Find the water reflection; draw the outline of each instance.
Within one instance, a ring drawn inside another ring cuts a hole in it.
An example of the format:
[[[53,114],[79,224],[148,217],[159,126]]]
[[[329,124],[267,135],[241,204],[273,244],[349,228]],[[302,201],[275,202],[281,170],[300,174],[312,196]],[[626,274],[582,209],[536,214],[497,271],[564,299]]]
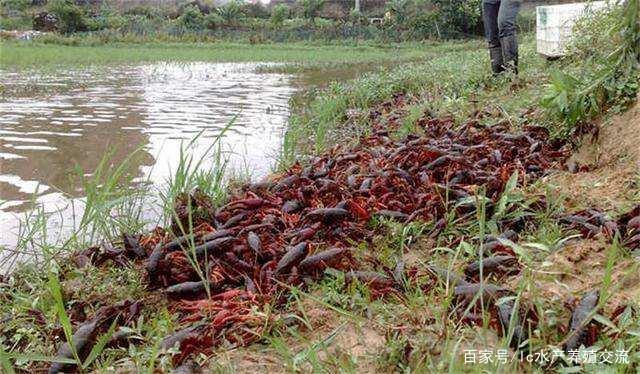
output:
[[[20,86],[37,87],[24,96],[12,94],[0,100],[0,233],[0,244],[12,244],[18,219],[15,214],[30,208],[29,200],[35,194],[39,202],[52,209],[61,208],[70,198],[81,197],[80,175],[93,172],[106,153],[113,149],[112,165],[119,164],[138,147],[143,146],[143,153],[133,161],[133,173],[139,177],[148,176],[153,183],[163,183],[175,168],[181,143],[201,134],[190,150],[195,155],[201,154],[228,123],[234,119],[234,125],[224,135],[223,146],[230,154],[230,168],[257,177],[268,172],[278,151],[289,111],[288,102],[295,89],[289,74],[256,74],[254,64],[194,63],[157,63],[137,66],[68,70],[45,74],[34,71],[20,73],[1,71],[0,81],[5,87],[5,92],[24,92]]]

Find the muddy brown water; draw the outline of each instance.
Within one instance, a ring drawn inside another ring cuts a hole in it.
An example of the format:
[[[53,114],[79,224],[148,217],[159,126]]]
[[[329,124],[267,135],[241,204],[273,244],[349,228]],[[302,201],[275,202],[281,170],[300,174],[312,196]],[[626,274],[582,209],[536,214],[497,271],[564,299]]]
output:
[[[9,247],[15,245],[20,225],[35,203],[49,212],[60,212],[58,221],[71,220],[73,201],[83,197],[81,175],[90,176],[107,152],[113,152],[109,162],[116,166],[139,147],[140,151],[131,166],[139,180],[147,180],[158,186],[166,182],[177,166],[181,145],[198,158],[231,120],[234,124],[223,134],[222,150],[229,159],[228,170],[259,179],[271,170],[278,155],[290,112],[289,102],[292,96],[307,89],[327,84],[330,80],[351,78],[372,68],[364,65],[326,71],[297,74],[257,73],[258,63],[153,63],[137,65],[21,71],[0,70],[0,83],[3,89],[0,101],[0,244]],[[187,146],[197,136],[197,141]]]

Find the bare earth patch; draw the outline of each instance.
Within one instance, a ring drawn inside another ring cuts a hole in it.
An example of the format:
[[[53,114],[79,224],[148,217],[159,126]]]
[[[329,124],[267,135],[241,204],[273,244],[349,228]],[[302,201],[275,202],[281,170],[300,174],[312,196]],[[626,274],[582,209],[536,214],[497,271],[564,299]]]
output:
[[[588,291],[601,288],[607,272],[607,261],[612,245],[600,239],[580,239],[572,242],[551,255],[533,271],[533,280],[537,296],[544,300],[556,302],[566,302],[570,304]],[[622,305],[640,302],[640,278],[637,261],[627,255],[623,260],[616,260],[610,271],[612,296],[605,305],[604,315],[610,315],[612,311]],[[518,278],[511,280],[517,285]]]
[[[579,166],[586,165],[590,171],[577,173],[561,172],[551,177],[549,182],[561,194],[567,197],[566,203],[569,209],[580,209],[586,207],[596,207],[610,212],[614,214],[638,203],[640,196],[640,101],[623,114],[613,117],[608,124],[602,125],[597,138],[586,141],[570,160]],[[585,239],[572,242],[546,259],[545,266],[535,277],[541,293],[554,298],[562,298],[570,292],[576,297],[589,290],[601,286],[606,269],[607,254],[611,246],[603,240]],[[610,311],[622,304],[640,301],[640,277],[637,270],[638,262],[629,256],[623,256],[624,260],[615,262],[611,274],[614,293],[606,309]]]
[[[302,300],[302,306],[311,328],[300,327],[300,332],[305,338],[301,340],[292,336],[285,338],[288,349],[295,355],[304,355],[304,351],[316,344],[317,360],[330,368],[332,362],[347,360],[353,362],[359,372],[375,372],[377,359],[386,344],[386,339],[383,333],[371,325],[343,317],[338,313],[318,304],[310,299]],[[234,350],[221,350],[219,355],[215,357],[216,365],[236,372],[253,373],[258,372],[281,373],[295,371],[284,365],[282,359],[271,347],[255,345]],[[313,367],[306,362],[301,361],[298,370],[313,371]]]
[[[578,167],[586,166],[590,171],[574,173],[562,172],[554,175],[549,182],[557,187],[557,191],[568,197],[570,205],[578,207],[588,206],[601,208],[607,210],[621,210],[640,198],[640,102],[636,104],[623,114],[612,118],[611,122],[602,125],[596,139],[585,139],[583,145],[573,156],[569,162],[575,162]]]

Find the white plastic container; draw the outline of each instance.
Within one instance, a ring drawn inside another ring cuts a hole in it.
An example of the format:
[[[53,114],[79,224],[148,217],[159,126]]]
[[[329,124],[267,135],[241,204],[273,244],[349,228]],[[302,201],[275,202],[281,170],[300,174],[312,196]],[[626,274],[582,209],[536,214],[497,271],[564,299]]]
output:
[[[578,19],[589,12],[596,11],[607,6],[605,1],[594,1],[592,2],[563,4],[559,5],[540,6],[536,7],[536,30],[537,52],[547,57],[559,57],[565,54],[566,47],[571,37],[573,30],[573,26]]]

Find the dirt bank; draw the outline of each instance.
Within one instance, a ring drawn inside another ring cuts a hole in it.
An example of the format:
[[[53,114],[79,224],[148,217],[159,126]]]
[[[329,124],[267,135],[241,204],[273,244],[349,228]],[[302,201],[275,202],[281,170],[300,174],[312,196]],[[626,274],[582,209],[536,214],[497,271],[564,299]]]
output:
[[[638,100],[628,111],[601,121],[595,135],[586,136],[580,147],[570,158],[567,164],[580,170],[576,172],[564,171],[556,173],[549,178],[549,183],[559,195],[566,197],[564,203],[568,211],[586,208],[594,208],[601,209],[613,216],[628,209],[640,201],[640,104]],[[546,259],[534,276],[535,283],[543,299],[571,302],[566,299],[567,291],[577,295],[601,286],[609,271],[614,284],[615,294],[605,308],[609,313],[622,305],[640,301],[640,287],[638,283],[638,261],[631,256],[623,255],[621,260],[614,263],[611,269],[607,270],[608,256],[617,257],[612,248],[611,243],[601,238],[572,240]]]
[[[596,207],[609,211],[622,211],[640,199],[640,102],[636,102],[629,110],[624,113],[602,121],[599,125],[599,131],[593,136],[584,137],[582,145],[569,161],[574,163],[575,167],[583,170],[576,173],[562,172],[551,178],[550,183],[555,186],[558,192],[567,196],[570,204],[577,207]]]

